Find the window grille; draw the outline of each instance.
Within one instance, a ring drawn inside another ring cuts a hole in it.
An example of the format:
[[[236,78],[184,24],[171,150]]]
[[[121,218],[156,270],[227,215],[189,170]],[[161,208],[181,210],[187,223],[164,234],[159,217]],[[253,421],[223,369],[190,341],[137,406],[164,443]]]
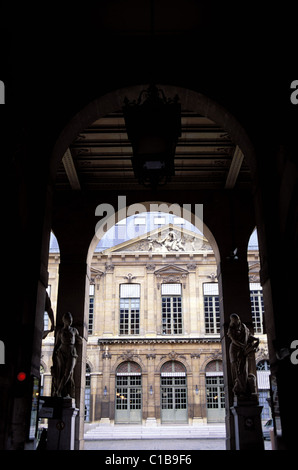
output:
[[[205,334],[220,334],[220,315],[219,300],[218,283],[203,283],[204,304],[205,326]]]
[[[126,334],[127,335],[139,334],[140,328],[140,284],[120,284],[120,335]]]
[[[182,334],[182,300],[181,296],[162,296],[162,334]]]
[[[250,283],[250,296],[252,315],[253,324],[254,328],[254,332],[259,334],[263,334],[263,322],[264,308],[262,288],[259,283]]]
[[[88,334],[92,334],[93,333],[94,321],[94,292],[95,294],[94,284],[91,284],[89,288],[89,306],[88,325]]]

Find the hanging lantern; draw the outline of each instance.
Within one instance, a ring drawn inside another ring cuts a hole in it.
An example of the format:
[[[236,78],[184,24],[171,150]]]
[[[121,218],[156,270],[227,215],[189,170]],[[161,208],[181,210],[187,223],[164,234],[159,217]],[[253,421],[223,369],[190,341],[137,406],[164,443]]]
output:
[[[163,91],[152,84],[148,89],[141,92],[138,99],[130,102],[126,97],[123,108],[123,112],[129,141],[131,142],[133,152],[132,159],[132,164],[135,176],[141,184],[155,188],[159,185],[168,182],[175,173],[174,162],[176,146],[181,132],[181,106],[178,102],[177,94],[174,99],[166,98]]]

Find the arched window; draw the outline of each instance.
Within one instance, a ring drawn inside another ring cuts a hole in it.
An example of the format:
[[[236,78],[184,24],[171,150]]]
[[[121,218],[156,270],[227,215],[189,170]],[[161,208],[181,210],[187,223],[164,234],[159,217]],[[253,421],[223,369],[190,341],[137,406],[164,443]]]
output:
[[[128,361],[120,364],[116,371],[116,386],[115,409],[115,423],[140,423],[142,419],[142,377],[141,368],[136,362]]]
[[[188,418],[187,393],[187,377],[186,370],[183,364],[177,361],[168,361],[161,367],[161,419],[162,423],[180,423],[187,422]]]

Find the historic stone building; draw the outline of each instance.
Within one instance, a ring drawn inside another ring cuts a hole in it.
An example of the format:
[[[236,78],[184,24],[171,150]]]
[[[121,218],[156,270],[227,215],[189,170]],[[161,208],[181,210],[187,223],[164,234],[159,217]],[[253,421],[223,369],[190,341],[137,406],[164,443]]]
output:
[[[214,253],[206,238],[192,225],[181,219],[176,224],[172,215],[164,214],[156,218],[152,229],[148,234],[144,215],[137,215],[130,218],[130,234],[133,229],[133,238],[121,236],[122,225],[115,226],[112,239],[99,243],[93,255],[91,267],[85,392],[85,420],[89,422],[140,423],[147,424],[224,422],[225,416],[224,381],[222,363],[222,350],[220,338],[220,312],[216,262]],[[248,262],[254,332],[260,337],[260,346],[256,356],[258,369],[266,369],[268,355],[266,337],[263,324],[263,303],[262,292],[259,282],[259,260],[258,247],[250,243],[248,251]],[[56,308],[59,274],[59,252],[56,240],[52,238],[49,260],[49,291],[54,312]],[[51,389],[51,379],[50,370],[54,336],[51,332],[43,342],[42,357],[42,368],[43,394],[49,394]],[[258,371],[260,402],[264,405],[263,420],[270,416],[266,399],[269,395],[269,371]]]

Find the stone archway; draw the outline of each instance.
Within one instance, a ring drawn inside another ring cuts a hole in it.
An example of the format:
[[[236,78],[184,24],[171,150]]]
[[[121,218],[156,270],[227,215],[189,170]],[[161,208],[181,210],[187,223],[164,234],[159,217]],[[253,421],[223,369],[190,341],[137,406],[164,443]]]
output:
[[[110,93],[92,102],[76,115],[70,122],[63,131],[57,141],[53,151],[51,165],[51,180],[54,181],[58,166],[63,156],[71,143],[76,137],[78,133],[97,119],[117,110],[121,109],[125,97],[132,99],[136,97],[145,86],[139,86],[119,90],[113,93]],[[227,130],[235,143],[246,157],[250,167],[253,178],[255,177],[256,171],[254,150],[249,138],[245,131],[233,116],[219,105],[203,95],[183,88],[167,86],[161,86],[169,96],[178,94],[183,107],[197,112],[211,119]],[[86,255],[85,262],[81,255],[80,264],[81,268],[88,272],[90,264],[90,259],[98,240],[94,234],[91,244],[87,245],[87,237],[85,233],[84,241],[79,243],[80,247],[84,244],[83,250]],[[219,268],[221,257],[220,251],[211,230],[206,229],[208,233],[207,237],[213,247]],[[87,309],[81,311],[81,318],[77,319],[83,326],[86,322]],[[113,215],[115,221],[121,220],[124,217],[122,211],[115,211]],[[222,312],[221,324],[223,332],[226,327],[226,323]],[[82,270],[81,282],[86,283],[86,278]],[[89,234],[96,229],[89,226],[87,230]],[[218,270],[221,274],[220,283],[222,279],[222,270]],[[84,370],[84,357],[81,370]],[[111,202],[107,200],[107,205]],[[149,203],[144,203],[145,207]],[[82,393],[83,387],[80,388]],[[115,197],[113,201],[115,204]]]
[[[51,181],[55,181],[58,166],[69,146],[83,129],[101,117],[103,117],[122,108],[126,96],[130,100],[134,100],[148,84],[142,85],[124,88],[108,93],[93,101],[75,115],[61,133],[54,147],[51,160],[50,169],[50,175]],[[200,113],[201,115],[209,118],[225,129],[230,135],[233,140],[238,146],[247,160],[253,178],[256,177],[256,160],[254,148],[245,130],[229,111],[203,94],[185,88],[160,84],[156,85],[163,89],[166,95],[171,96],[178,95],[182,108]]]

